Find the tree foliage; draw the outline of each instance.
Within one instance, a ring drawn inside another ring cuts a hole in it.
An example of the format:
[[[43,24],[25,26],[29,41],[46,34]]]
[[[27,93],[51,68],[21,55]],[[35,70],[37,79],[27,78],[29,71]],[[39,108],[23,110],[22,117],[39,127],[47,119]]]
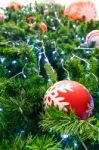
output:
[[[94,47],[96,46],[92,42],[91,45],[85,45],[85,40],[86,36],[90,31],[94,30],[99,29],[99,21],[94,21],[86,22],[85,20],[81,21],[78,20],[74,21],[63,15],[64,6],[53,4],[42,4],[35,3],[34,7],[30,5],[28,6],[22,6],[18,11],[13,8],[7,8],[3,9],[6,17],[4,20],[0,19],[0,149],[5,150],[57,150],[62,144],[62,139],[58,140],[58,136],[54,136],[56,131],[60,135],[65,133],[76,137],[81,144],[77,148],[65,146],[61,147],[65,150],[79,149],[83,144],[83,148],[87,150],[87,146],[91,150],[96,150],[97,145],[99,145],[99,76],[99,49]],[[47,113],[44,112],[43,103],[43,98],[46,91],[52,84],[64,79],[74,80],[81,83],[87,87],[93,97],[95,105],[93,116],[85,120],[81,120],[75,116],[73,111],[69,117],[63,111],[58,111],[52,108],[48,109]],[[49,30],[46,32],[39,27],[39,22],[44,22]],[[26,20],[32,16],[33,18],[30,23]],[[48,13],[46,16],[43,12],[48,8]],[[30,25],[36,22],[36,26],[34,28]]]

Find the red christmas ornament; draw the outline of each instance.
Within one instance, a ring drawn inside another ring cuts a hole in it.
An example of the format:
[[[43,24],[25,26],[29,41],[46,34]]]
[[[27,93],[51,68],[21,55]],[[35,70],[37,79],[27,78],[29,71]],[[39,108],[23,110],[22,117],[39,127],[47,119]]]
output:
[[[63,80],[64,81],[60,81],[56,83],[48,89],[44,97],[44,107],[47,108],[49,106],[53,106],[59,110],[64,110],[68,115],[72,109],[73,110],[77,116],[81,118],[82,119],[87,119],[92,113],[92,111],[94,107],[94,103],[92,97],[89,92],[84,86],[79,83],[75,81]]]
[[[86,38],[86,44],[90,44],[91,42],[95,42],[95,47],[99,48],[99,30],[94,30],[89,33],[88,34]]]

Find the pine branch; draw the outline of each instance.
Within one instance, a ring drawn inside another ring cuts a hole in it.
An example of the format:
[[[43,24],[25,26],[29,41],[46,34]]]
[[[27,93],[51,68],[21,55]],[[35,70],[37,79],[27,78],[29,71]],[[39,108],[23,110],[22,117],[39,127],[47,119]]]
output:
[[[58,143],[51,138],[47,136],[39,136],[39,135],[33,138],[32,137],[31,135],[27,140],[26,146],[24,147],[26,147],[25,150],[27,149],[32,150],[57,150],[59,145],[59,143]]]
[[[96,135],[96,139],[98,140],[99,136],[99,128],[97,127],[96,126],[97,123],[94,122],[99,122],[93,117],[89,118],[86,120],[81,120],[76,117],[74,117],[76,116],[72,114],[69,116],[67,116],[64,112],[56,110],[57,109],[50,108],[49,110],[48,108],[47,115],[41,114],[41,119],[40,126],[41,126],[43,130],[51,129],[52,131],[56,131],[62,133],[70,134],[79,135],[83,141],[87,140],[88,139],[93,139],[94,141],[94,135]]]

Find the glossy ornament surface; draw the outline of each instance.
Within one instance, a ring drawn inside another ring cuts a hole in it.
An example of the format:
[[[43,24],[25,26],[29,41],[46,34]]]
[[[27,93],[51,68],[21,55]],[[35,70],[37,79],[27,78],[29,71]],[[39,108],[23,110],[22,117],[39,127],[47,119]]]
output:
[[[94,107],[94,105],[92,97],[87,89],[81,84],[75,81],[67,80],[62,80],[64,81],[60,81],[56,83],[48,89],[44,97],[44,105],[45,109],[49,107],[47,106],[53,106],[59,110],[64,110],[68,115],[72,109],[73,110],[77,116],[81,118],[82,119],[87,119],[92,113],[92,111]]]

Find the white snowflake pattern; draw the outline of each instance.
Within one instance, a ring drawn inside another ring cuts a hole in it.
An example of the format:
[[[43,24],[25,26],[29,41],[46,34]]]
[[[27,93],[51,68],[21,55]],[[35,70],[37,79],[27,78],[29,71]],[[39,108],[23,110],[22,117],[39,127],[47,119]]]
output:
[[[69,14],[72,15],[75,13],[76,13],[77,9],[77,6],[76,5],[72,5],[72,6],[69,11]]]
[[[94,7],[91,3],[84,3],[78,10],[77,12],[81,18],[81,15],[83,17],[84,15],[89,22],[90,20],[95,18],[96,16],[96,11]]]
[[[59,108],[59,110],[62,110],[67,111],[66,105],[67,106],[71,104],[68,102],[62,102],[64,99],[64,97],[59,97],[59,93],[57,92],[67,93],[68,91],[73,92],[73,88],[71,84],[69,83],[66,84],[65,82],[61,81],[57,83],[48,90],[44,98],[44,102],[45,108],[49,106],[50,105],[52,105],[52,100],[54,102],[54,106]]]
[[[92,112],[94,108],[94,104],[92,99],[90,105],[88,102],[88,110],[87,108],[86,112],[88,115],[89,118],[91,114],[92,116]]]

